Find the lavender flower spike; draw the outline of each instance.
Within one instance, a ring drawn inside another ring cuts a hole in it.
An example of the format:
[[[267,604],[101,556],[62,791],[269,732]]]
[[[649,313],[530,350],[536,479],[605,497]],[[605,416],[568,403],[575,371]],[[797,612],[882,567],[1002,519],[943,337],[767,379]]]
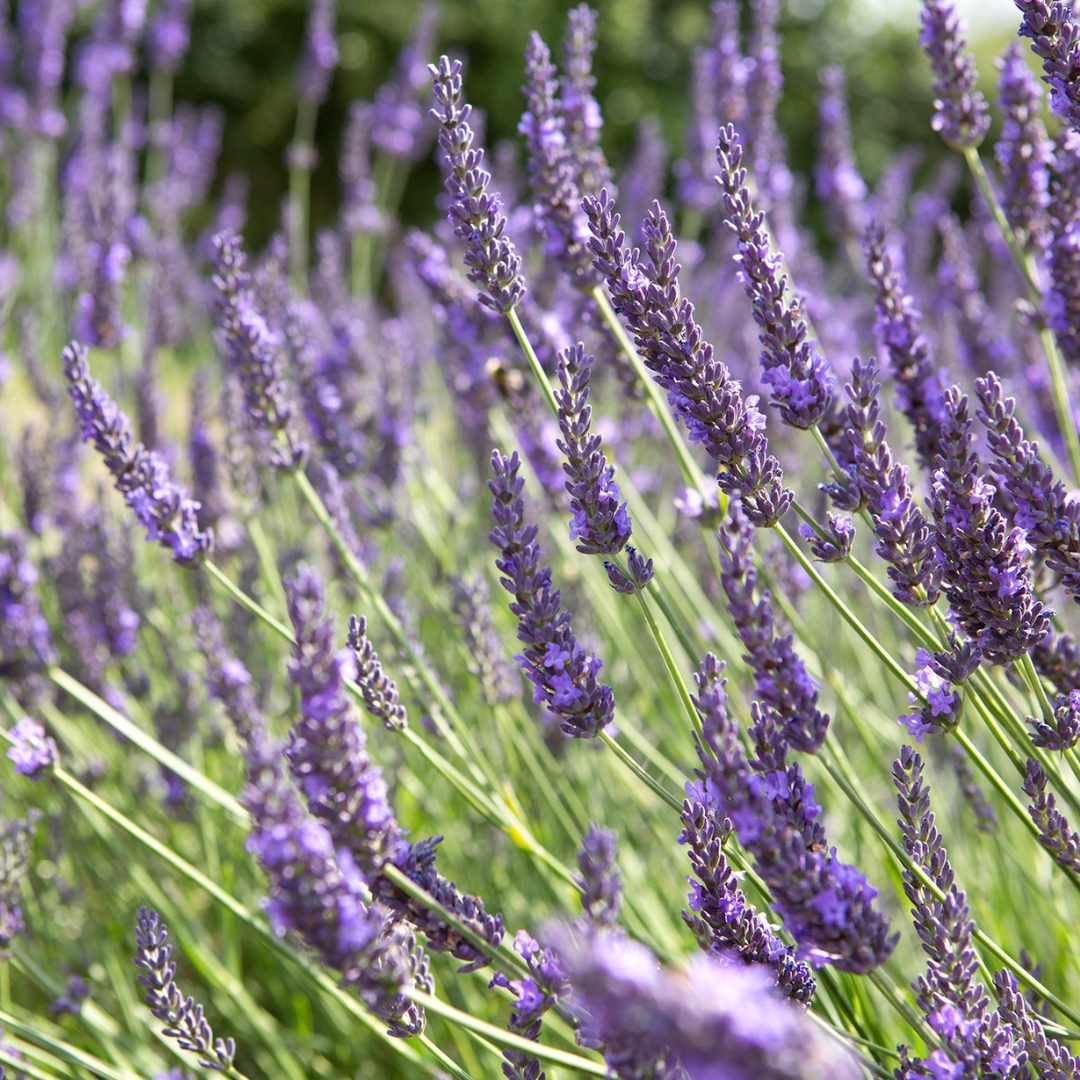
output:
[[[944,590],[961,629],[974,640],[978,653],[992,664],[1007,664],[1019,658],[1048,634],[1050,614],[1036,597],[1030,571],[1024,558],[1028,546],[1021,527],[1007,531],[1006,521],[992,503],[994,488],[979,476],[979,460],[971,445],[971,422],[968,412],[968,400],[955,385],[946,393],[946,420],[940,436],[942,449],[934,475],[932,509],[942,565]]]
[[[715,355],[695,320],[693,305],[679,293],[678,278],[681,268],[675,261],[676,243],[662,208],[654,201],[644,226],[647,242],[646,261],[627,249],[611,196],[605,188],[597,199],[587,198],[582,202],[592,234],[589,246],[597,270],[603,275],[615,311],[626,319],[641,357],[667,395],[673,410],[686,424],[691,442],[700,442],[720,467],[717,484],[726,494],[742,496],[748,517],[759,527],[772,527],[791,505],[792,493],[783,486],[783,470],[770,452],[764,432],[765,418],[757,408],[757,397],[743,397],[741,385]]]
[[[923,0],[920,44],[928,55],[934,79],[935,113],[932,125],[948,145],[958,150],[978,147],[990,126],[989,111],[983,95],[976,89],[977,75],[971,55],[965,52],[964,27],[950,0]]]
[[[166,463],[156,452],[147,450],[135,441],[130,421],[90,373],[85,347],[74,342],[63,350],[65,373],[80,422],[84,441],[93,443],[113,475],[115,484],[146,530],[146,540],[158,542],[172,551],[175,562],[188,567],[196,567],[209,557],[213,546],[213,531],[199,529],[197,515],[199,504],[188,497],[187,490],[171,481]]]
[[[509,459],[496,450],[491,458],[496,479],[487,481],[493,496],[492,510],[496,526],[488,536],[501,553],[495,564],[504,576],[499,580],[514,599],[509,608],[518,618],[518,637],[526,646],[518,661],[527,678],[534,684],[534,702],[547,705],[550,712],[562,722],[563,733],[571,737],[592,738],[601,733],[614,717],[615,701],[611,688],[596,679],[603,662],[586,652],[578,643],[572,631],[570,613],[561,609],[561,591],[552,587],[550,568],[539,565],[541,550],[536,541],[537,527],[524,522],[523,479],[518,476],[520,461],[516,451]]]
[[[402,731],[407,725],[407,711],[400,701],[396,683],[385,674],[376,652],[367,636],[367,618],[353,615],[350,619],[347,641],[356,662],[355,682],[362,692],[364,706],[370,715],[381,721],[388,730]]]
[[[973,942],[974,923],[964,893],[956,887],[953,871],[930,808],[930,793],[922,778],[923,760],[906,745],[893,766],[893,779],[898,792],[899,821],[904,846],[912,860],[932,879],[944,895],[943,901],[910,870],[903,870],[904,890],[911,903],[915,926],[929,959],[926,972],[915,983],[918,1005],[944,1044],[944,1054],[962,1068],[950,1073],[939,1071],[910,1075],[957,1076],[1012,1075],[1008,1067],[1015,1064],[1011,1029],[1000,1021],[983,986],[977,981],[978,959]]]
[[[263,312],[258,309],[245,266],[246,258],[240,237],[229,229],[214,236],[215,287],[217,292],[220,346],[228,368],[238,377],[243,389],[245,410],[263,442],[262,450],[266,462],[276,469],[293,470],[302,466],[308,448],[295,432],[295,406],[289,396],[283,379],[280,335],[271,329]]]
[[[611,1073],[620,1076],[658,1076],[685,1075],[692,1080],[852,1080],[860,1074],[855,1063],[833,1040],[820,1037],[801,1009],[772,994],[767,977],[755,970],[703,957],[694,958],[681,973],[663,971],[648,947],[612,933],[583,932],[580,927],[555,926],[548,935],[563,958],[572,989],[570,1001],[582,1014],[582,1034],[590,1041],[602,1045]]]
[[[1080,130],[1080,28],[1075,17],[1073,4],[1064,0],[1014,0],[1023,17],[1019,32],[1021,37],[1030,38],[1032,51],[1043,60],[1044,80],[1051,89],[1050,104],[1055,115],[1075,130]]]
[[[1057,807],[1055,796],[1047,791],[1047,777],[1042,765],[1029,757],[1026,767],[1026,774],[1023,787],[1030,800],[1028,812],[1039,833],[1039,841],[1059,865],[1076,874],[1080,874],[1080,834],[1071,828],[1067,819]]]
[[[303,52],[297,71],[296,82],[298,95],[305,100],[317,105],[325,101],[333,72],[338,62],[338,49],[335,37],[336,0],[309,0],[307,24]]]
[[[39,779],[43,773],[51,769],[57,762],[57,748],[53,739],[47,735],[45,729],[36,721],[29,717],[22,717],[10,730],[9,735],[13,742],[6,755],[12,762],[16,772],[33,780]]]
[[[584,836],[577,858],[580,875],[578,883],[582,890],[582,906],[587,917],[598,926],[610,926],[618,921],[622,900],[622,879],[616,863],[618,846],[616,833],[592,823]]]
[[[614,467],[608,463],[599,435],[590,433],[592,410],[588,403],[590,378],[594,357],[586,355],[583,344],[579,343],[558,353],[560,389],[555,392],[561,438],[557,444],[567,458],[562,467],[568,478],[565,487],[570,495],[573,514],[570,525],[570,538],[575,541],[580,552],[618,554],[631,536],[631,525],[625,500],[620,503],[620,489],[614,478]]]
[[[177,1039],[181,1048],[197,1055],[200,1066],[220,1072],[229,1072],[235,1052],[235,1040],[216,1038],[200,1006],[190,997],[184,998],[175,982],[176,963],[171,960],[172,947],[166,926],[160,921],[157,911],[141,908],[136,925],[137,950],[134,962],[143,972],[137,979],[147,990],[145,999],[155,1017],[165,1022],[164,1035]]]
[[[515,308],[525,294],[525,281],[520,272],[521,262],[510,239],[505,235],[506,217],[500,212],[501,202],[498,193],[489,193],[490,173],[483,167],[484,150],[472,148],[474,133],[468,121],[473,109],[462,101],[461,62],[442,56],[437,65],[430,65],[436,106],[430,113],[440,125],[439,144],[443,152],[441,163],[450,200],[448,218],[456,235],[466,243],[465,263],[469,268],[469,280],[480,287],[480,302],[505,315]]]
[[[771,252],[763,214],[755,210],[747,184],[746,170],[742,167],[743,145],[733,125],[720,128],[717,151],[720,173],[717,179],[723,192],[722,202],[727,224],[738,240],[739,277],[751,301],[763,351],[761,355],[764,382],[772,388],[773,401],[788,424],[805,430],[816,425],[827,415],[833,397],[834,379],[809,337],[807,324],[801,313],[801,299],[786,299],[787,277],[782,273],[783,255]]]

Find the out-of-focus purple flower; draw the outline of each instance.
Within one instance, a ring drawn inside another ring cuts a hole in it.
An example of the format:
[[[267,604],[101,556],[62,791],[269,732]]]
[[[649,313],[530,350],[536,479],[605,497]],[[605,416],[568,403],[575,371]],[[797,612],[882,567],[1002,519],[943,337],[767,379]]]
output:
[[[833,396],[835,380],[809,336],[800,298],[786,299],[787,277],[782,273],[783,255],[772,252],[762,213],[755,210],[743,164],[743,145],[732,124],[721,128],[716,152],[721,174],[717,177],[723,192],[722,203],[727,225],[738,240],[739,279],[752,303],[763,351],[761,355],[764,382],[771,388],[773,400],[787,423],[799,428],[811,428],[820,422],[828,412]]]
[[[853,155],[846,98],[846,80],[843,68],[834,65],[824,69],[821,74],[821,92],[819,103],[818,159],[814,169],[815,193],[825,206],[826,216],[833,238],[840,243],[850,240],[859,241],[865,228],[867,187],[856,166]]]
[[[1005,398],[999,377],[992,372],[975,383],[980,403],[978,416],[987,428],[987,442],[995,457],[990,467],[1004,480],[1004,487],[1016,503],[1015,524],[1025,531],[1026,539],[1045,560],[1050,569],[1061,575],[1064,590],[1080,604],[1080,507],[1040,456],[1038,444],[1029,441],[1015,416],[1016,403],[1014,397]]]
[[[235,1040],[215,1037],[202,1009],[191,997],[185,998],[175,983],[176,964],[171,959],[172,948],[167,929],[153,909],[141,908],[136,925],[137,950],[134,961],[143,973],[137,978],[146,990],[145,999],[155,1017],[165,1022],[165,1035],[176,1038],[181,1048],[197,1055],[200,1066],[222,1072],[230,1071],[235,1053]]]
[[[298,97],[318,106],[325,101],[333,72],[338,63],[339,55],[335,32],[337,0],[308,0],[308,15],[303,50],[297,70],[296,85]]]
[[[976,89],[977,75],[971,54],[966,52],[965,27],[949,0],[923,0],[920,42],[929,59],[933,76],[935,114],[932,125],[948,145],[959,150],[979,146],[990,125],[989,110],[981,93]]]
[[[1011,1055],[1011,1067],[1016,1065],[1011,1027],[1002,1023],[981,983],[977,980],[978,960],[973,941],[975,925],[964,893],[956,887],[952,868],[930,809],[930,793],[922,778],[923,760],[907,745],[893,766],[893,779],[898,792],[899,822],[905,849],[910,857],[938,888],[934,891],[913,870],[903,869],[904,890],[913,907],[914,925],[929,959],[926,971],[915,984],[918,1006],[942,1041],[949,1059],[964,1066],[963,1076],[1011,1074],[1008,1068],[1000,1067]],[[937,889],[945,896],[939,900]]]
[[[595,280],[587,245],[588,227],[580,205],[583,193],[578,184],[578,171],[566,130],[566,121],[558,94],[557,73],[547,46],[539,35],[533,31],[526,52],[524,92],[527,108],[517,129],[526,139],[529,180],[536,226],[541,234],[544,254],[562,263],[576,284],[587,290]]]
[[[748,515],[759,528],[774,525],[790,506],[793,495],[783,487],[783,470],[770,451],[764,434],[765,418],[757,408],[756,396],[744,398],[741,385],[715,356],[695,320],[693,305],[679,294],[678,279],[680,268],[675,261],[676,244],[665,213],[654,201],[644,228],[648,243],[644,263],[627,249],[612,199],[605,188],[598,199],[587,198],[583,203],[593,237],[589,244],[597,270],[604,276],[615,311],[626,319],[638,349],[658,384],[667,391],[671,407],[687,426],[691,442],[700,442],[721,467],[717,484],[727,495],[741,495]]]
[[[1044,238],[1049,197],[1049,166],[1051,147],[1045,127],[1040,117],[1041,91],[1024,59],[1018,42],[1013,41],[999,62],[998,105],[1003,117],[1002,132],[994,151],[1003,178],[1002,205],[1009,222],[1023,247],[1038,246]]]
[[[22,879],[28,870],[30,846],[34,838],[41,811],[31,809],[26,818],[0,821],[0,958],[7,959],[10,954],[10,947],[15,938],[25,929],[25,921],[22,909]]]
[[[190,45],[190,25],[192,0],[160,0],[156,12],[147,29],[146,45],[151,65],[156,69],[173,76],[180,67]]]
[[[1080,873],[1080,834],[1072,829],[1066,817],[1057,808],[1055,796],[1047,790],[1047,776],[1041,764],[1030,758],[1026,762],[1026,776],[1022,786],[1031,801],[1027,810],[1039,833],[1039,841],[1059,865],[1075,873]]]
[[[430,114],[440,125],[439,144],[443,152],[442,165],[450,198],[448,217],[456,235],[467,245],[465,261],[469,269],[469,280],[480,287],[479,301],[505,315],[515,308],[525,294],[525,281],[521,274],[521,262],[510,239],[505,235],[506,219],[501,212],[501,200],[497,193],[489,193],[490,175],[483,166],[484,151],[472,148],[474,133],[469,123],[472,107],[462,101],[461,62],[443,57],[431,69],[436,106]]]
[[[371,103],[358,101],[351,104],[345,129],[339,167],[342,186],[342,219],[349,236],[380,235],[387,229],[386,213],[378,207],[378,191],[371,174],[371,142],[373,117]]]
[[[135,49],[146,20],[146,0],[105,0],[97,11],[89,37],[83,41],[76,56],[75,75],[77,83],[99,100],[107,100],[113,79],[122,76],[129,76],[135,71]]]
[[[186,489],[172,482],[166,464],[156,452],[148,451],[134,439],[130,422],[96,380],[91,377],[84,346],[74,342],[63,351],[66,379],[81,424],[83,440],[94,444],[114,478],[114,483],[146,530],[146,538],[170,549],[176,562],[191,567],[200,565],[212,552],[213,532],[199,530],[197,518],[198,504],[189,498]]]
[[[577,881],[582,892],[581,903],[586,916],[598,926],[610,926],[618,921],[622,900],[622,879],[616,862],[618,847],[616,833],[593,823],[583,837],[577,858],[580,875]]]
[[[561,723],[564,734],[576,738],[594,738],[614,719],[615,701],[611,688],[596,679],[603,662],[587,652],[576,640],[571,625],[571,613],[561,609],[561,592],[552,586],[550,568],[539,565],[541,550],[536,541],[537,526],[524,524],[523,479],[518,476],[520,460],[516,452],[507,458],[497,451],[491,456],[495,479],[488,482],[493,495],[492,510],[496,526],[488,536],[501,553],[496,562],[504,588],[515,598],[509,608],[518,619],[518,637],[526,647],[518,659],[524,674],[534,685],[534,702],[544,704]]]
[[[602,1046],[610,1069],[618,1076],[671,1076],[681,1069],[690,1080],[852,1080],[859,1074],[856,1065],[834,1041],[820,1037],[801,1010],[772,993],[768,977],[758,970],[697,956],[680,972],[663,971],[649,948],[614,933],[592,931],[581,927],[555,926],[547,934],[562,957],[571,986],[570,1004],[581,1012],[583,1038]]]
[[[1049,629],[1049,614],[1036,597],[1024,555],[1030,548],[1020,527],[1008,531],[1006,521],[992,503],[994,488],[981,478],[978,457],[971,444],[972,436],[967,397],[954,386],[946,394],[946,421],[940,432],[941,454],[934,474],[932,508],[942,567],[943,589],[961,629],[972,638],[980,655],[993,664],[1006,664],[1019,658],[1044,637]]]
[[[431,135],[429,120],[420,103],[422,92],[428,81],[428,64],[434,54],[440,11],[439,0],[427,0],[419,7],[411,38],[400,54],[392,77],[377,90],[372,106],[371,138],[377,149],[389,157],[405,163],[414,163],[422,159],[427,152]]]
[[[517,671],[505,656],[501,639],[494,624],[490,608],[491,597],[487,584],[481,576],[466,578],[455,575],[448,579],[451,596],[451,607],[458,621],[471,662],[470,669],[479,679],[485,701],[490,705],[500,704],[521,696],[521,684]]]
[[[577,344],[561,351],[558,356],[560,388],[555,393],[562,437],[557,444],[566,457],[563,468],[568,478],[565,487],[571,497],[570,539],[577,541],[577,549],[584,553],[618,554],[631,537],[631,524],[625,501],[620,502],[620,489],[614,478],[614,467],[608,463],[600,435],[591,433],[592,407],[588,404],[590,378],[594,357],[586,355],[583,344]]]
[[[16,9],[16,17],[22,56],[21,65],[32,122],[36,131],[49,139],[59,139],[65,134],[67,124],[58,99],[64,76],[66,36],[75,11],[72,0],[21,0]]]
[[[1080,367],[1080,134],[1068,130],[1058,142],[1053,153],[1048,214],[1049,226],[1046,263],[1049,279],[1044,296],[1044,314],[1047,324],[1054,333],[1065,359],[1075,367]]]
[[[564,131],[575,167],[577,185],[581,194],[597,194],[612,177],[599,142],[603,121],[599,104],[594,95],[596,80],[592,73],[592,57],[595,50],[597,14],[583,2],[568,12],[567,29],[563,44],[563,64],[565,73],[560,80],[560,98],[564,123]]]
[[[1053,113],[1074,130],[1080,130],[1080,28],[1075,17],[1073,5],[1065,0],[1014,0],[1023,17],[1019,31],[1020,36],[1030,39],[1032,51],[1043,60],[1043,80],[1051,87],[1050,102]]]
[[[875,292],[876,324],[877,337],[890,362],[891,375],[897,386],[896,405],[913,427],[917,454],[924,468],[931,474],[936,465],[939,426],[945,421],[944,399],[946,384],[943,373],[934,367],[927,341],[919,330],[920,314],[915,308],[913,298],[906,292],[903,276],[886,246],[884,229],[878,223],[871,223],[866,232],[865,247],[868,271]]]
[[[216,271],[213,281],[216,288],[220,347],[228,369],[238,377],[243,389],[245,412],[263,441],[263,456],[274,469],[293,470],[302,466],[308,448],[295,431],[295,409],[282,374],[280,334],[272,328],[256,300],[245,265],[246,259],[239,236],[226,230],[214,238],[215,265]]]
[[[37,591],[38,571],[27,554],[25,537],[21,531],[0,532],[0,674],[27,708],[41,691],[40,676],[55,658],[49,627],[43,613]]]
[[[774,724],[778,725],[776,737],[800,752],[814,753],[823,745],[830,718],[818,708],[818,689],[795,650],[793,634],[777,635],[772,611],[771,596],[766,589],[755,602],[754,593],[758,578],[752,555],[753,530],[736,501],[731,504],[729,525],[720,529],[721,582],[728,600],[727,608],[747,653],[744,658],[753,670],[757,699],[771,711]],[[767,768],[780,768],[778,762]]]
[[[16,772],[33,780],[40,779],[41,775],[55,766],[57,759],[57,748],[53,739],[49,737],[41,724],[29,717],[24,716],[11,728],[8,734],[12,741],[6,755],[12,762]]]
[[[69,1015],[76,1016],[80,1015],[83,1003],[90,996],[90,987],[84,978],[76,974],[69,977],[64,993],[58,997],[50,1005],[48,1010],[55,1015]]]

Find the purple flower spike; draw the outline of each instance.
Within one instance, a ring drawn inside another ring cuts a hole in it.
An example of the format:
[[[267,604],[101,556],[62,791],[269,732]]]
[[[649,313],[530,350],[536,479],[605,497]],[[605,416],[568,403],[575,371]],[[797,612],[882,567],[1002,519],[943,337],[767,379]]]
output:
[[[347,641],[356,662],[355,682],[362,692],[364,706],[371,716],[381,721],[388,730],[401,731],[407,726],[407,710],[400,702],[396,683],[385,674],[376,652],[367,636],[367,625],[366,618],[353,615],[350,619]]]
[[[156,69],[170,75],[175,74],[181,65],[190,45],[190,25],[192,0],[163,0],[158,4],[157,13],[147,28],[146,44],[151,64]]]
[[[757,699],[768,708],[779,727],[777,736],[784,744],[802,752],[815,753],[825,741],[830,717],[818,709],[818,690],[794,648],[793,634],[777,636],[769,591],[764,591],[755,603],[754,596],[758,575],[752,556],[753,530],[736,502],[732,504],[730,525],[720,530],[721,582],[728,600],[727,608],[747,653],[744,658],[754,671]],[[776,762],[768,768],[782,767]]]
[[[9,735],[14,744],[7,750],[7,756],[12,762],[16,772],[33,780],[37,780],[57,763],[57,748],[53,739],[47,735],[45,729],[36,721],[29,717],[22,717],[10,730]]]
[[[1064,0],[1014,0],[1023,17],[1019,32],[1021,36],[1030,39],[1032,51],[1043,60],[1044,80],[1051,89],[1050,102],[1052,110],[1062,121],[1075,130],[1080,130],[1080,28],[1075,17],[1073,4]]]
[[[962,697],[953,688],[949,676],[936,656],[932,656],[926,649],[918,648],[916,655],[917,669],[914,680],[919,693],[909,693],[909,704],[919,706],[913,714],[899,717],[899,721],[916,741],[921,743],[923,736],[927,734],[937,734],[952,730],[959,724],[962,707]]]
[[[561,722],[563,733],[574,738],[594,738],[614,719],[615,701],[611,688],[596,679],[603,662],[585,651],[573,635],[570,612],[561,610],[561,591],[552,587],[550,567],[540,566],[541,549],[536,542],[537,526],[524,524],[523,479],[518,476],[520,461],[516,451],[509,459],[496,450],[491,460],[496,479],[487,481],[493,496],[492,510],[496,526],[488,536],[502,554],[496,560],[504,588],[515,598],[509,608],[518,618],[518,637],[526,646],[518,660],[524,673],[534,685],[534,702],[545,705]]]
[[[85,347],[74,342],[62,351],[66,377],[81,425],[83,440],[94,444],[114,478],[115,485],[146,530],[146,538],[170,549],[176,562],[187,567],[196,567],[209,557],[213,546],[213,533],[199,529],[197,514],[199,504],[188,497],[187,490],[171,481],[166,463],[156,452],[147,450],[135,441],[130,421],[90,373]]]
[[[326,98],[332,74],[338,63],[339,55],[335,36],[336,0],[309,0],[308,17],[303,50],[296,77],[297,92],[300,97],[316,105],[322,104]]]
[[[944,1043],[946,1058],[964,1066],[957,1076],[1013,1075],[1009,1068],[1003,1067],[1013,1050],[1011,1029],[1002,1023],[977,976],[978,959],[973,942],[974,923],[964,893],[957,888],[950,863],[930,807],[930,793],[922,778],[923,760],[906,745],[893,766],[893,779],[898,792],[899,822],[907,855],[931,878],[944,895],[943,901],[909,869],[903,870],[904,890],[911,903],[915,926],[929,960],[925,974],[914,984],[920,1009]],[[932,1071],[918,1075],[950,1075]]]
[[[1016,503],[1015,524],[1025,531],[1027,541],[1045,559],[1048,568],[1061,575],[1064,590],[1080,604],[1080,507],[1041,458],[1038,444],[1027,440],[1024,430],[1015,417],[1015,398],[1006,398],[999,378],[992,373],[975,383],[981,407],[977,415],[987,428],[987,440],[994,457],[991,467],[1004,481],[1005,489]]]
[[[10,947],[14,939],[25,930],[25,921],[21,905],[23,901],[22,880],[29,867],[30,846],[34,838],[41,811],[32,808],[26,817],[0,822],[0,916],[0,958],[9,959]]]
[[[917,455],[927,472],[934,471],[938,450],[938,429],[945,418],[943,403],[946,384],[943,374],[933,364],[929,347],[919,328],[921,317],[906,289],[904,279],[885,243],[885,231],[876,221],[868,227],[864,240],[868,271],[875,293],[876,325],[877,337],[890,362],[890,373],[897,386],[896,406],[913,426]]]
[[[967,53],[963,34],[965,27],[949,0],[923,0],[920,43],[929,58],[934,79],[935,113],[932,126],[950,147],[960,150],[979,146],[990,125],[989,110],[981,93],[976,89],[977,75],[971,55]]]
[[[181,1048],[197,1055],[200,1066],[220,1072],[230,1072],[235,1052],[235,1040],[215,1037],[201,1006],[190,997],[185,998],[175,983],[176,964],[171,959],[172,949],[167,928],[160,920],[156,910],[141,908],[136,926],[137,951],[133,962],[144,972],[137,977],[146,990],[145,1000],[154,1016],[165,1022],[164,1035],[177,1039]]]
[[[578,866],[581,873],[578,883],[582,890],[582,906],[587,917],[598,926],[610,926],[618,921],[622,900],[622,879],[616,863],[618,847],[616,833],[593,823],[584,836],[577,858]]]
[[[601,1046],[612,1075],[650,1077],[681,1075],[700,1080],[854,1080],[859,1071],[853,1060],[834,1041],[820,1037],[801,1009],[774,995],[767,975],[757,970],[703,957],[694,958],[681,973],[664,971],[649,948],[616,934],[584,930],[580,927],[552,926],[548,936],[563,958],[572,989],[569,1002],[582,1014],[582,1035],[593,1045]]]
[[[1050,329],[1054,332],[1065,359],[1075,368],[1080,367],[1080,242],[1077,223],[1080,219],[1080,134],[1069,130],[1058,142],[1053,155],[1049,207],[1049,233],[1046,264],[1049,280],[1045,293],[1043,314]]]
[[[825,206],[826,215],[832,236],[839,244],[851,240],[858,242],[865,228],[867,187],[855,164],[851,143],[851,136],[846,97],[846,78],[842,67],[830,66],[821,72],[821,95],[819,103],[819,156],[814,171],[815,193]]]
[[[1024,994],[1020,990],[1014,975],[1005,969],[994,974],[994,985],[999,999],[998,1012],[1003,1022],[1012,1027],[1015,1036],[1021,1042],[1026,1053],[1029,1067],[1034,1069],[1035,1075],[1043,1077],[1067,1077],[1080,1075],[1080,1057],[1071,1054],[1058,1040],[1047,1035],[1041,1017],[1035,1012]]]
[[[801,313],[802,302],[798,297],[786,299],[787,277],[782,273],[783,255],[772,253],[763,214],[756,211],[747,184],[747,172],[742,166],[744,145],[731,124],[720,129],[717,151],[720,174],[717,178],[723,192],[723,208],[727,224],[738,240],[739,279],[752,303],[762,348],[763,381],[772,388],[773,401],[787,424],[806,430],[821,422],[830,410],[835,380],[809,337],[807,324]]]
[[[1057,808],[1055,796],[1047,791],[1047,777],[1042,765],[1029,757],[1026,767],[1026,777],[1023,783],[1023,789],[1031,801],[1028,808],[1028,812],[1039,833],[1039,841],[1059,865],[1075,873],[1080,873],[1080,834],[1072,829],[1066,817]]]
[[[850,400],[846,413],[848,435],[851,440],[859,491],[869,513],[877,542],[875,553],[887,562],[894,595],[904,603],[917,607],[932,605],[938,599],[940,570],[932,532],[910,486],[907,467],[896,461],[886,438],[886,428],[881,416],[876,362],[872,358],[866,362],[857,357],[853,363],[851,381],[845,388]]]
[[[532,32],[525,54],[525,93],[527,107],[518,128],[526,140],[529,179],[536,225],[543,238],[544,254],[562,263],[580,287],[587,289],[596,281],[587,246],[588,228],[580,207],[582,194],[577,182],[578,169],[566,131],[566,120],[558,95],[557,73],[547,46],[537,32]]]
[[[430,113],[440,125],[439,144],[443,152],[441,163],[450,200],[448,218],[456,234],[467,246],[465,261],[469,269],[469,280],[480,287],[480,302],[504,315],[513,310],[525,295],[525,281],[520,272],[521,262],[510,239],[505,235],[506,219],[501,212],[501,201],[498,193],[489,193],[490,173],[483,167],[484,150],[472,148],[474,132],[469,123],[472,107],[462,101],[461,62],[443,57],[431,69],[436,106]]]
[[[611,197],[606,188],[597,199],[587,198],[582,202],[593,237],[589,245],[597,270],[604,276],[614,309],[626,319],[641,356],[657,382],[667,393],[672,408],[687,426],[690,440],[701,444],[721,468],[717,484],[728,495],[741,495],[749,519],[759,527],[771,527],[785,514],[794,496],[783,485],[783,472],[776,458],[770,454],[764,432],[765,418],[757,408],[757,397],[743,397],[741,385],[715,356],[694,318],[694,306],[679,294],[678,278],[681,268],[675,261],[676,243],[660,203],[653,203],[643,228],[647,238],[646,259],[627,249]]]
[[[1080,690],[1074,690],[1060,697],[1055,704],[1052,720],[1028,718],[1033,744],[1057,752],[1063,752],[1075,746],[1080,736]]]
[[[974,641],[979,654],[992,664],[1006,664],[1018,659],[1047,635],[1050,614],[1036,597],[1025,555],[1030,550],[1021,528],[1007,529],[1007,523],[992,502],[995,489],[981,478],[978,457],[971,445],[972,436],[967,397],[954,385],[946,394],[946,421],[940,433],[941,451],[934,476],[932,508],[942,566],[943,588],[961,629]]]
[[[1013,41],[999,63],[998,104],[1003,116],[1002,134],[994,150],[1003,180],[1002,203],[1009,222],[1024,247],[1036,246],[1045,238],[1051,146],[1040,113],[1042,92],[1025,62],[1018,43]]]
[[[591,434],[592,409],[588,403],[590,378],[594,357],[585,354],[584,346],[579,343],[558,353],[560,389],[555,392],[561,437],[557,444],[566,457],[563,468],[568,477],[565,486],[571,497],[570,539],[577,541],[577,550],[586,553],[618,554],[631,537],[631,524],[625,501],[620,502],[620,489],[614,478],[614,467],[608,463],[599,434]]]
[[[55,658],[49,627],[44,615],[36,587],[40,575],[27,553],[25,535],[20,531],[0,532],[0,676],[11,688],[25,708],[30,708],[42,689],[41,674]]]
[[[577,172],[578,187],[582,194],[597,194],[609,180],[611,173],[600,145],[600,136],[603,120],[599,105],[594,95],[596,80],[592,73],[592,57],[596,47],[597,13],[582,3],[569,12],[563,47],[564,75],[560,81],[560,97],[565,124],[565,132]]]

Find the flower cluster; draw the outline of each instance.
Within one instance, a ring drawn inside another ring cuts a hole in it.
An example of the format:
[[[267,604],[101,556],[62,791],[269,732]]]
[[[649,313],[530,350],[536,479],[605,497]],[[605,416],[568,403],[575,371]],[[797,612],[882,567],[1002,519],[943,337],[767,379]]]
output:
[[[149,451],[134,438],[130,421],[96,380],[91,377],[85,348],[74,342],[64,350],[63,357],[69,392],[75,404],[83,440],[94,444],[114,478],[114,483],[146,530],[146,538],[170,549],[176,562],[187,567],[199,566],[209,555],[213,546],[213,533],[199,529],[197,514],[199,504],[189,497],[186,490],[171,480],[166,462],[156,451]]]
[[[534,685],[534,702],[547,705],[550,712],[560,720],[564,735],[588,739],[599,735],[614,717],[615,703],[611,688],[596,679],[603,662],[585,651],[573,634],[570,613],[561,609],[561,592],[552,586],[550,567],[541,567],[536,525],[525,525],[523,492],[524,480],[517,475],[521,463],[516,451],[508,458],[496,451],[491,458],[495,479],[487,481],[493,496],[492,511],[496,526],[488,536],[501,553],[495,565],[504,576],[500,582],[514,598],[509,608],[518,618],[518,636],[526,648],[518,659],[526,676]]]
[[[1077,22],[1072,5],[1062,0],[1014,0],[1023,17],[1019,33],[1030,40],[1032,52],[1043,60],[1043,81],[1049,85],[1051,92],[1050,101],[1053,112],[1074,130],[1080,130],[1080,26]]]
[[[964,27],[950,0],[923,0],[920,44],[927,53],[934,77],[935,113],[932,126],[950,146],[959,149],[978,147],[990,126],[989,110],[982,95],[976,88],[977,76],[972,57],[965,52],[966,44],[962,36]]]

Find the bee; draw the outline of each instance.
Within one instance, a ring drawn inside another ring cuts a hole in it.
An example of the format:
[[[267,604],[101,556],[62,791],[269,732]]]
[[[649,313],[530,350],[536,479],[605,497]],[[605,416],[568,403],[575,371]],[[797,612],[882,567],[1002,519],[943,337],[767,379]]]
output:
[[[485,374],[494,385],[500,396],[509,401],[519,400],[526,387],[524,376],[520,370],[510,365],[502,356],[490,356],[485,363]]]

